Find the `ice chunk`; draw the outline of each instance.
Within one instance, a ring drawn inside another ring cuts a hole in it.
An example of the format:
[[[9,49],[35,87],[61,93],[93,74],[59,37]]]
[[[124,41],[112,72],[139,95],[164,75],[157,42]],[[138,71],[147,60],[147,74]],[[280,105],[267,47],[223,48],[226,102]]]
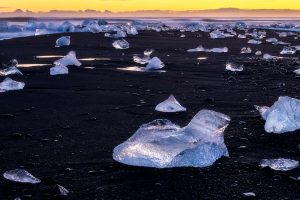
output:
[[[117,40],[112,43],[113,46],[117,49],[128,49],[129,47],[129,43],[124,39],[120,40]]]
[[[126,31],[128,35],[138,35],[138,33],[137,29],[133,26],[128,26],[127,28],[126,26]]]
[[[248,41],[248,44],[262,44],[262,41],[253,39],[252,39]]]
[[[193,49],[188,49],[187,52],[204,52],[207,50],[201,45]]]
[[[70,36],[65,36],[61,37],[56,40],[56,44],[55,47],[68,46],[70,45]]]
[[[192,49],[188,49],[187,52],[206,52],[221,53],[226,53],[228,52],[228,48],[227,47],[219,48],[206,49],[201,45],[196,48]]]
[[[57,187],[60,194],[60,195],[64,196],[68,196],[69,192],[66,188],[58,184],[55,186]]]
[[[278,41],[278,39],[276,38],[270,38],[266,39],[266,42],[271,43],[272,43],[276,44]]]
[[[64,74],[68,74],[69,72],[67,67],[62,65],[55,65],[54,67],[50,68],[50,75],[57,75]]]
[[[256,194],[252,192],[247,192],[242,194],[244,195],[242,196],[247,197],[256,197]]]
[[[7,76],[15,74],[23,75],[21,71],[17,68],[18,66],[18,61],[16,59],[12,59],[6,66],[5,64],[6,68],[1,70],[0,71],[0,76]]]
[[[72,65],[76,66],[80,66],[82,65],[80,61],[76,58],[76,54],[75,51],[72,51],[67,54],[67,55],[60,59],[54,62],[55,65],[67,66]]]
[[[273,56],[269,54],[264,54],[263,57],[263,59],[268,60],[273,60],[279,58],[277,56]]]
[[[261,56],[262,54],[262,52],[260,51],[256,51],[255,54],[257,56]]]
[[[24,88],[25,84],[26,83],[20,82],[15,81],[8,77],[4,79],[0,84],[0,91],[3,92],[13,90],[20,90]]]
[[[299,161],[288,159],[280,158],[278,159],[265,159],[261,160],[260,165],[260,166],[264,168],[265,167],[269,167],[274,170],[279,171],[288,171],[297,168],[299,165]]]
[[[243,65],[239,65],[236,63],[231,62],[227,62],[226,65],[226,70],[233,71],[234,72],[238,72],[243,71]]]
[[[300,68],[293,71],[293,72],[297,74],[298,75],[300,75]]]
[[[107,33],[103,36],[117,39],[121,38],[125,38],[127,35],[124,31],[118,30],[117,33],[113,34]]]
[[[14,170],[6,171],[3,175],[4,178],[8,180],[16,182],[27,183],[36,184],[41,182],[40,179],[39,179],[35,177],[31,174],[25,170],[21,169],[16,169]]]
[[[171,95],[168,99],[160,103],[156,106],[155,110],[161,112],[181,112],[186,111],[186,108],[180,105],[180,103],[175,99],[174,95]]]
[[[134,63],[135,62],[139,64],[147,64],[150,60],[151,59],[150,56],[154,51],[153,49],[148,49],[144,51],[144,56],[145,57],[141,58],[138,56],[133,56]]]
[[[165,65],[158,57],[154,57],[150,60],[149,60],[148,64],[146,66],[146,70],[155,70],[163,68]]]
[[[186,127],[181,128],[170,121],[161,119],[155,120],[147,124],[142,125],[128,140],[114,148],[113,155],[114,160],[129,165],[160,168],[183,167],[205,167],[211,165],[222,156],[228,156],[228,151],[224,142],[223,132],[230,122],[230,117],[221,113],[209,110],[200,110]]]
[[[118,70],[127,71],[143,72],[156,72],[160,73],[167,72],[164,70],[148,70],[144,67],[134,66],[128,66],[130,67],[117,68]]]
[[[287,132],[291,132],[296,130],[300,128],[300,100],[293,98],[285,96],[281,96],[268,110],[267,107],[257,107],[260,108],[264,108],[259,110],[266,122],[264,127],[266,132],[273,133],[278,133],[278,134]]]
[[[246,37],[246,35],[239,34],[238,37],[238,38],[245,39]]]
[[[251,54],[252,52],[251,48],[249,47],[244,47],[242,48],[240,53],[243,54]]]
[[[282,55],[287,54],[291,55],[296,53],[296,49],[293,47],[284,47],[282,51],[279,53]]]

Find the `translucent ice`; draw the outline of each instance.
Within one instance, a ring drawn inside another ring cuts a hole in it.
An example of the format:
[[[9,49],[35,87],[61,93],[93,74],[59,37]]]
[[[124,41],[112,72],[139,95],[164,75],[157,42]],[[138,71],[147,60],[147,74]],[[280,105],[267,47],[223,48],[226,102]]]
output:
[[[269,54],[264,54],[263,57],[263,59],[267,60],[271,60],[279,58],[277,56],[273,56]]]
[[[138,56],[133,56],[134,63],[135,62],[139,64],[147,64],[150,60],[151,59],[150,56],[154,51],[153,49],[148,49],[144,51],[144,55],[143,58],[141,58]]]
[[[67,54],[67,55],[60,59],[54,62],[55,65],[59,65],[66,66],[72,65],[77,66],[81,66],[81,62],[76,58],[76,54],[75,51],[72,51]]]
[[[55,65],[54,67],[50,68],[50,75],[55,75],[66,74],[70,73],[68,71],[68,68],[65,66],[61,65]]]
[[[224,142],[223,133],[230,121],[230,117],[221,113],[209,110],[200,110],[186,127],[181,128],[168,120],[159,119],[143,125],[126,141],[114,148],[113,155],[114,160],[129,165],[161,168],[182,167],[205,167],[211,165],[222,156],[228,156],[228,151]]]
[[[15,81],[8,77],[4,79],[0,84],[0,91],[3,92],[13,90],[20,90],[24,88],[25,84],[26,83],[20,82]]]
[[[145,69],[148,70],[155,70],[163,68],[165,65],[158,57],[154,57],[150,60],[149,60],[148,64],[147,64]]]
[[[226,70],[230,71],[237,72],[243,71],[243,65],[239,65],[236,63],[231,62],[227,62],[226,65]]]
[[[107,33],[104,35],[107,37],[116,38],[114,39],[123,38],[127,36],[127,35],[124,31],[118,30],[117,33],[113,34]]]
[[[126,40],[122,39],[123,40],[117,40],[112,43],[113,46],[117,49],[128,49],[129,48],[129,44]]]
[[[6,171],[3,175],[4,178],[8,180],[16,182],[27,183],[36,184],[41,182],[40,179],[39,179],[35,177],[31,174],[25,170],[21,169],[16,169],[14,170]]]
[[[68,46],[70,45],[70,36],[65,36],[61,37],[56,40],[56,44],[55,47]]]
[[[206,52],[221,53],[226,53],[228,52],[228,48],[227,47],[219,48],[206,49],[201,45],[196,48],[187,50],[187,52]]]
[[[297,74],[298,75],[300,75],[300,68],[293,71],[293,72]]]
[[[252,51],[250,47],[243,47],[241,50],[241,54],[248,54],[252,53]]]
[[[258,40],[256,40],[252,39],[248,41],[248,44],[262,44],[262,41]]]
[[[296,130],[300,128],[300,100],[293,98],[285,96],[281,96],[268,110],[268,107],[258,107],[256,106],[260,112],[262,116],[266,121],[265,125],[264,127],[266,132],[273,133],[278,133],[278,134],[287,132],[291,132]]]
[[[0,76],[7,76],[15,74],[23,75],[21,71],[17,68],[18,66],[18,61],[15,59],[11,60],[6,66],[5,64],[6,68],[1,70],[0,71]]]
[[[296,49],[293,47],[284,47],[282,51],[279,53],[283,55],[285,54],[287,54],[291,55],[296,53]]]
[[[58,184],[56,185],[59,191],[60,195],[64,196],[68,196],[69,192],[66,188]]]
[[[255,54],[257,56],[261,56],[262,54],[262,52],[260,51],[256,51]]]
[[[155,110],[161,112],[181,112],[186,111],[186,108],[180,105],[180,103],[175,99],[174,95],[171,95],[168,99],[160,103],[156,106]]]
[[[265,159],[261,160],[260,165],[260,166],[264,168],[265,167],[269,167],[274,170],[279,171],[288,171],[297,168],[299,165],[299,161],[297,161],[289,159],[280,158],[278,159]]]
[[[266,39],[266,42],[271,43],[277,43],[278,41],[278,39],[276,38],[270,38]]]

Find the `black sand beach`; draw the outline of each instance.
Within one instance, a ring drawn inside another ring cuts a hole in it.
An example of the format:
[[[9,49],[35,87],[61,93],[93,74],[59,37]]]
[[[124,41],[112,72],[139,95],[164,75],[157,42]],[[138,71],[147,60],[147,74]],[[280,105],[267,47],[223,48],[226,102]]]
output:
[[[253,105],[272,105],[280,95],[300,98],[300,79],[295,77],[293,71],[298,65],[298,55],[293,55],[294,59],[286,59],[273,62],[265,62],[252,55],[239,55],[241,47],[247,46],[277,56],[284,46],[270,44],[248,45],[246,39],[208,39],[207,33],[185,33],[187,38],[180,38],[181,32],[141,32],[140,35],[126,38],[130,45],[129,50],[115,50],[111,45],[112,39],[106,38],[101,34],[81,33],[63,34],[71,36],[72,46],[63,48],[54,48],[55,40],[61,35],[49,35],[0,41],[0,62],[4,63],[15,57],[21,64],[32,63],[50,64],[58,58],[39,59],[34,57],[41,55],[65,55],[71,50],[76,51],[78,58],[110,58],[111,60],[82,61],[82,68],[70,67],[70,75],[49,76],[49,66],[21,68],[25,76],[12,76],[14,80],[26,82],[25,90],[0,93],[0,172],[17,168],[23,168],[42,180],[42,184],[32,185],[13,183],[0,178],[0,199],[13,199],[17,197],[24,199],[60,199],[53,186],[58,183],[71,191],[67,199],[152,199],[235,199],[244,198],[242,194],[246,192],[253,192],[257,195],[256,199],[300,199],[300,182],[292,179],[300,175],[300,168],[287,172],[278,172],[267,169],[262,169],[258,166],[261,159],[268,158],[288,158],[300,160],[300,131],[281,135],[269,134],[264,132],[264,123]],[[156,169],[126,166],[116,162],[112,158],[113,148],[128,138],[143,124],[158,118],[166,118],[184,127],[200,109],[213,109],[228,115],[233,119],[225,132],[225,141],[231,157],[218,160],[213,166],[205,168],[188,168]],[[141,54],[148,48],[155,48],[154,56],[158,56],[166,65],[166,73],[146,73],[121,71],[116,68],[136,65],[132,61],[133,54]],[[167,98],[171,93],[188,109],[186,113],[175,114],[161,114],[154,111],[156,105]],[[228,46],[230,53],[186,53],[187,49],[196,48],[199,44],[207,48]],[[245,65],[244,71],[239,73],[230,73],[225,71],[225,63],[229,58]],[[290,37],[281,40],[298,45],[300,42]],[[197,60],[198,57],[208,57],[208,60]],[[267,36],[271,37],[274,32],[269,32]],[[91,69],[83,67],[95,67]]]

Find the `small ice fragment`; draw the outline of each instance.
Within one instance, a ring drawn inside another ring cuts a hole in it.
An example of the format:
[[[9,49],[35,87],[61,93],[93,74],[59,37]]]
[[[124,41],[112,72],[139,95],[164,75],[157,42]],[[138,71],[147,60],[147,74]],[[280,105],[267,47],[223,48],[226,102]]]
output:
[[[272,43],[276,44],[278,41],[278,39],[276,38],[270,38],[266,39],[266,42],[271,43]]]
[[[263,59],[268,60],[273,60],[279,58],[277,56],[273,56],[269,54],[264,54],[263,57]]]
[[[143,58],[141,58],[138,56],[133,56],[133,61],[139,64],[147,64],[150,60],[151,59],[150,56],[154,51],[153,49],[147,49],[144,51],[144,55]]]
[[[187,52],[205,52],[206,51],[204,47],[201,45],[193,49],[188,49]]]
[[[246,37],[246,35],[239,34],[238,37],[238,38],[243,39],[247,38]]]
[[[248,44],[262,44],[262,41],[253,39],[252,39],[248,41]]]
[[[41,180],[35,177],[31,174],[25,170],[21,169],[14,169],[16,170],[12,170],[6,171],[3,175],[3,177],[8,180],[16,182],[27,183],[36,184],[41,182]]]
[[[293,72],[297,74],[298,75],[300,75],[300,68],[293,71]]]
[[[244,195],[242,196],[247,197],[256,197],[256,194],[252,192],[247,192],[242,194]]]
[[[130,35],[138,35],[138,32],[136,28],[132,26],[130,26],[126,28],[127,34]]]
[[[21,71],[17,68],[18,66],[18,61],[16,59],[12,59],[6,66],[5,64],[6,68],[1,70],[0,71],[0,76],[7,76],[15,74],[23,75]]]
[[[115,47],[117,49],[128,49],[129,47],[129,43],[124,39],[120,39],[122,40],[117,40],[112,43],[113,47]]]
[[[145,69],[148,70],[155,70],[163,68],[165,65],[158,57],[154,57],[150,60],[149,61]]]
[[[54,67],[50,68],[50,75],[55,75],[68,74],[69,72],[68,73],[68,68],[66,66],[60,65],[55,65]]]
[[[226,53],[228,52],[228,48],[227,47],[219,48],[206,49],[201,45],[196,48],[192,49],[188,49],[187,52],[206,52],[221,53]]]
[[[279,171],[288,171],[297,168],[299,165],[299,161],[288,159],[280,158],[278,159],[265,159],[261,160],[260,165],[260,167],[265,168],[265,167],[269,167],[274,170]]]
[[[64,196],[68,196],[69,192],[66,188],[58,184],[56,185],[60,193],[60,195]]]
[[[269,109],[266,107],[255,107],[259,110],[266,122],[264,127],[266,132],[271,133],[275,133],[279,134],[287,132],[291,132],[296,130],[300,128],[300,111],[299,113],[300,105],[300,100],[293,98],[285,96],[281,96]]]
[[[255,54],[257,56],[261,56],[262,54],[262,52],[260,51],[256,51]]]
[[[180,103],[175,99],[174,95],[170,95],[170,97],[166,100],[158,104],[155,109],[156,111],[163,112],[171,113],[176,112],[181,112],[186,111],[186,108],[180,105]]]
[[[243,54],[251,54],[252,52],[251,48],[249,47],[244,47],[242,48],[240,53]]]
[[[284,47],[282,51],[279,53],[282,55],[287,54],[291,55],[296,53],[296,49],[293,47]]]
[[[72,37],[68,36],[65,36],[61,37],[56,40],[56,44],[55,47],[68,46],[70,45],[70,38]]]
[[[217,160],[223,156],[228,156],[228,151],[224,142],[224,132],[230,121],[230,117],[221,113],[209,110],[200,110],[186,127],[181,128],[168,120],[162,119],[155,120],[149,123],[142,125],[128,140],[114,148],[113,155],[113,159],[117,161],[128,165],[160,168],[183,167],[204,167],[212,165]]]
[[[24,88],[25,84],[26,83],[20,82],[18,82],[11,79],[11,78],[8,77],[4,79],[0,84],[0,88],[1,92],[3,92],[13,90],[20,90]]]
[[[237,72],[243,71],[243,65],[239,65],[236,63],[231,62],[227,62],[226,65],[226,70],[230,71]]]
[[[185,34],[181,34],[180,36],[181,38],[185,38],[187,36]]]
[[[72,51],[67,54],[67,55],[60,59],[54,62],[55,65],[70,66],[68,65],[80,66],[82,65],[80,61],[76,58],[76,54],[75,51]]]

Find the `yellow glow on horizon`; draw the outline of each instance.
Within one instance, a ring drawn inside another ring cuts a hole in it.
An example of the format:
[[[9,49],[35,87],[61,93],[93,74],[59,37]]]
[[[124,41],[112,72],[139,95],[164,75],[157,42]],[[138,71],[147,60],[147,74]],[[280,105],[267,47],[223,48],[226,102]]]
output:
[[[84,10],[89,9],[103,11],[103,10],[118,11],[152,10],[173,10],[177,11],[182,10],[198,10],[211,9],[226,8],[257,9],[300,9],[300,0],[150,0],[152,1],[146,0],[88,0],[84,1],[80,0],[53,0],[49,1],[35,0],[1,0],[0,10],[1,12],[8,11],[13,11],[17,9],[36,11],[63,10]]]

